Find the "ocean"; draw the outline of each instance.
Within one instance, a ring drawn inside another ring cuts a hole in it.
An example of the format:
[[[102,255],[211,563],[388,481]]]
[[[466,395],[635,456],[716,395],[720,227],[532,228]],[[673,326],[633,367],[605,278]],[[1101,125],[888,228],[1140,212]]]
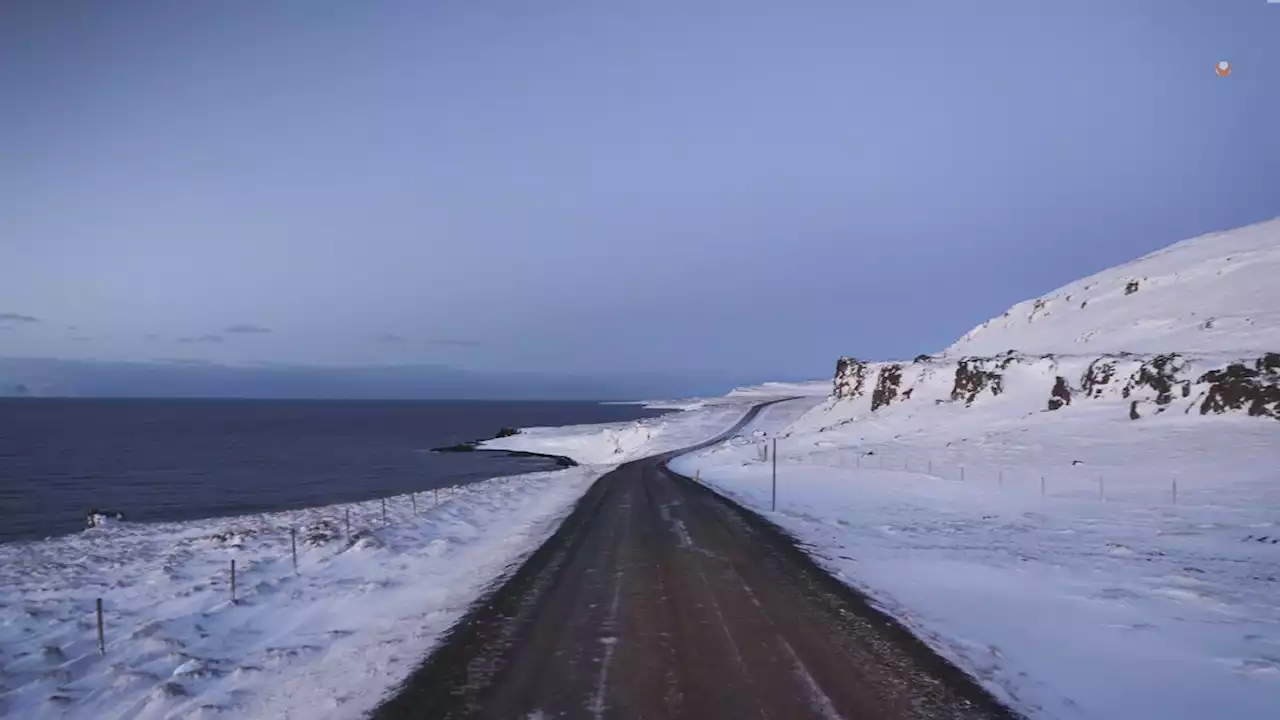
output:
[[[32,399],[0,398],[0,542],[38,539],[81,531],[88,508],[123,512],[129,521],[152,522],[259,513],[362,500],[553,468],[552,460],[487,453],[432,453],[429,449],[492,436],[502,427],[525,427],[625,421],[663,414],[636,406],[573,402]]]

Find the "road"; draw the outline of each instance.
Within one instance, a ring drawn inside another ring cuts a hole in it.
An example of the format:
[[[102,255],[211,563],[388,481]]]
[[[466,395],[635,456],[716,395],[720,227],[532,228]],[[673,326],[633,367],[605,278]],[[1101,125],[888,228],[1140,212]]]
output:
[[[764,519],[665,469],[667,460],[692,448],[628,463],[598,480],[584,496],[559,531],[493,594],[475,606],[398,692],[373,713],[375,718],[771,718],[963,719],[1016,717],[967,677],[856,593],[817,567],[794,542]],[[737,432],[760,411],[756,406],[727,436]]]

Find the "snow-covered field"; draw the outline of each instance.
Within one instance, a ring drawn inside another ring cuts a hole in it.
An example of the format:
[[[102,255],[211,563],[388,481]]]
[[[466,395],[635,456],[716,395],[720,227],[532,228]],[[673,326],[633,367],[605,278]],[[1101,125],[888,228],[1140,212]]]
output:
[[[468,606],[552,534],[586,488],[613,465],[643,455],[691,445],[721,433],[741,417],[749,402],[630,423],[534,430],[505,440],[509,446],[531,445],[590,464],[564,470],[494,479],[433,493],[410,496],[388,498],[385,524],[380,501],[264,515],[164,524],[116,524],[46,541],[0,545],[0,716],[30,718],[356,718],[365,714],[409,673]],[[95,599],[104,600],[106,654],[97,652]],[[230,560],[237,565],[237,603],[230,602]],[[298,572],[294,574],[289,528],[297,528]],[[352,539],[346,536],[348,510]]]
[[[1280,709],[1280,478],[1275,473],[1280,434],[1275,422],[1243,417],[1154,419],[1132,433],[1117,432],[1118,420],[1106,411],[1002,422],[960,410],[951,421],[926,428],[874,422],[822,434],[787,431],[825,414],[821,405],[798,423],[795,416],[813,402],[801,401],[764,410],[756,426],[783,435],[779,440],[777,511],[771,513],[771,463],[760,461],[754,447],[727,443],[675,460],[672,468],[702,480],[773,520],[805,542],[826,568],[878,600],[886,609],[1024,713],[1042,718],[1275,718]]]

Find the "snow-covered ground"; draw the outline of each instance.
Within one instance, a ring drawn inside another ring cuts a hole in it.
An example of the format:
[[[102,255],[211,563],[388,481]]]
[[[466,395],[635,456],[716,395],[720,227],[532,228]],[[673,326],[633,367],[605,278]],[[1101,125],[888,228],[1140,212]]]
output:
[[[760,400],[754,397],[716,398],[697,408],[633,422],[521,429],[520,434],[482,442],[480,448],[534,452],[568,457],[582,464],[612,466],[650,455],[688,447],[715,436],[742,418],[746,411]]]
[[[1000,316],[980,324],[945,351],[948,356],[993,355],[1013,348],[1025,353],[1096,354],[1115,352],[1150,353],[1174,352],[1240,354],[1280,350],[1280,281],[1280,218],[1267,222],[1179,242],[1149,255],[1071,283],[1041,297],[1019,303]]]
[[[805,542],[826,568],[872,597],[1019,710],[1042,718],[1275,718],[1280,710],[1280,481],[1275,474],[1280,432],[1273,421],[1242,417],[1161,417],[1124,432],[1123,422],[1101,409],[1065,417],[1046,413],[1030,419],[982,418],[962,409],[930,426],[876,422],[851,424],[822,433],[796,431],[827,413],[825,404],[798,419],[811,400],[765,409],[756,425],[779,433],[778,510],[771,513],[771,463],[761,461],[754,448],[724,444],[675,460],[672,468],[700,478],[725,494],[761,512]]]
[[[676,459],[672,467],[763,513],[803,541],[824,567],[868,595],[1017,709],[1035,718],[1270,719],[1280,717],[1280,425],[1274,418],[1280,370],[1266,353],[1280,349],[1280,220],[1183,242],[1018,305],[966,335],[940,355],[900,364],[842,360],[831,399],[803,398],[764,410],[755,425],[778,438],[777,509],[772,509],[772,468],[753,443],[728,442]],[[1248,398],[1215,415],[1211,370],[1239,360],[1238,374],[1249,377]]]
[[[630,404],[637,404],[651,409],[692,410],[721,405],[738,405],[744,400],[752,400],[760,402],[789,397],[825,397],[831,394],[832,384],[829,379],[798,382],[766,382],[759,385],[735,388],[724,396],[715,397],[638,401]]]
[[[748,401],[632,423],[533,430],[506,440],[509,446],[531,445],[590,464],[564,470],[493,479],[432,494],[409,495],[387,499],[387,522],[378,501],[256,516],[161,524],[113,523],[75,535],[37,542],[0,545],[0,716],[90,718],[354,718],[363,716],[410,672],[466,608],[552,534],[586,488],[613,465],[638,456],[693,445],[725,430],[743,416]],[[106,655],[97,652],[95,599],[104,600]],[[289,528],[297,528],[298,573],[293,572]],[[237,564],[237,603],[230,602],[230,560]],[[353,542],[345,535],[348,510]]]

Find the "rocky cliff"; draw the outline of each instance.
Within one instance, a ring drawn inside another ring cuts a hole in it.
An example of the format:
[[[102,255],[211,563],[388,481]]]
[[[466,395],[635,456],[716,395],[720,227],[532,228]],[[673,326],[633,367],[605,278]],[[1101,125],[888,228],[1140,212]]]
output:
[[[904,404],[972,406],[976,403],[1001,403],[1025,411],[1071,411],[1100,402],[1111,403],[1134,420],[1170,412],[1205,415],[1234,413],[1280,420],[1280,225],[1278,220],[1192,239],[1069,284],[1043,296],[1020,303],[975,328],[939,355],[920,355],[910,362],[877,363],[844,356],[836,365],[833,400],[852,405],[847,411],[873,413]]]
[[[845,356],[838,361],[832,398],[843,403],[865,403],[868,414],[903,403],[972,405],[979,402],[1004,402],[1023,410],[1061,411],[1089,401],[1111,402],[1135,419],[1171,411],[1204,415],[1234,412],[1280,420],[1280,353],[1265,353],[1256,357],[1232,358],[1181,354],[1141,355],[1122,353],[1090,356],[1029,355],[1011,351],[995,356],[952,359],[942,356],[920,356],[909,363],[876,363]]]

